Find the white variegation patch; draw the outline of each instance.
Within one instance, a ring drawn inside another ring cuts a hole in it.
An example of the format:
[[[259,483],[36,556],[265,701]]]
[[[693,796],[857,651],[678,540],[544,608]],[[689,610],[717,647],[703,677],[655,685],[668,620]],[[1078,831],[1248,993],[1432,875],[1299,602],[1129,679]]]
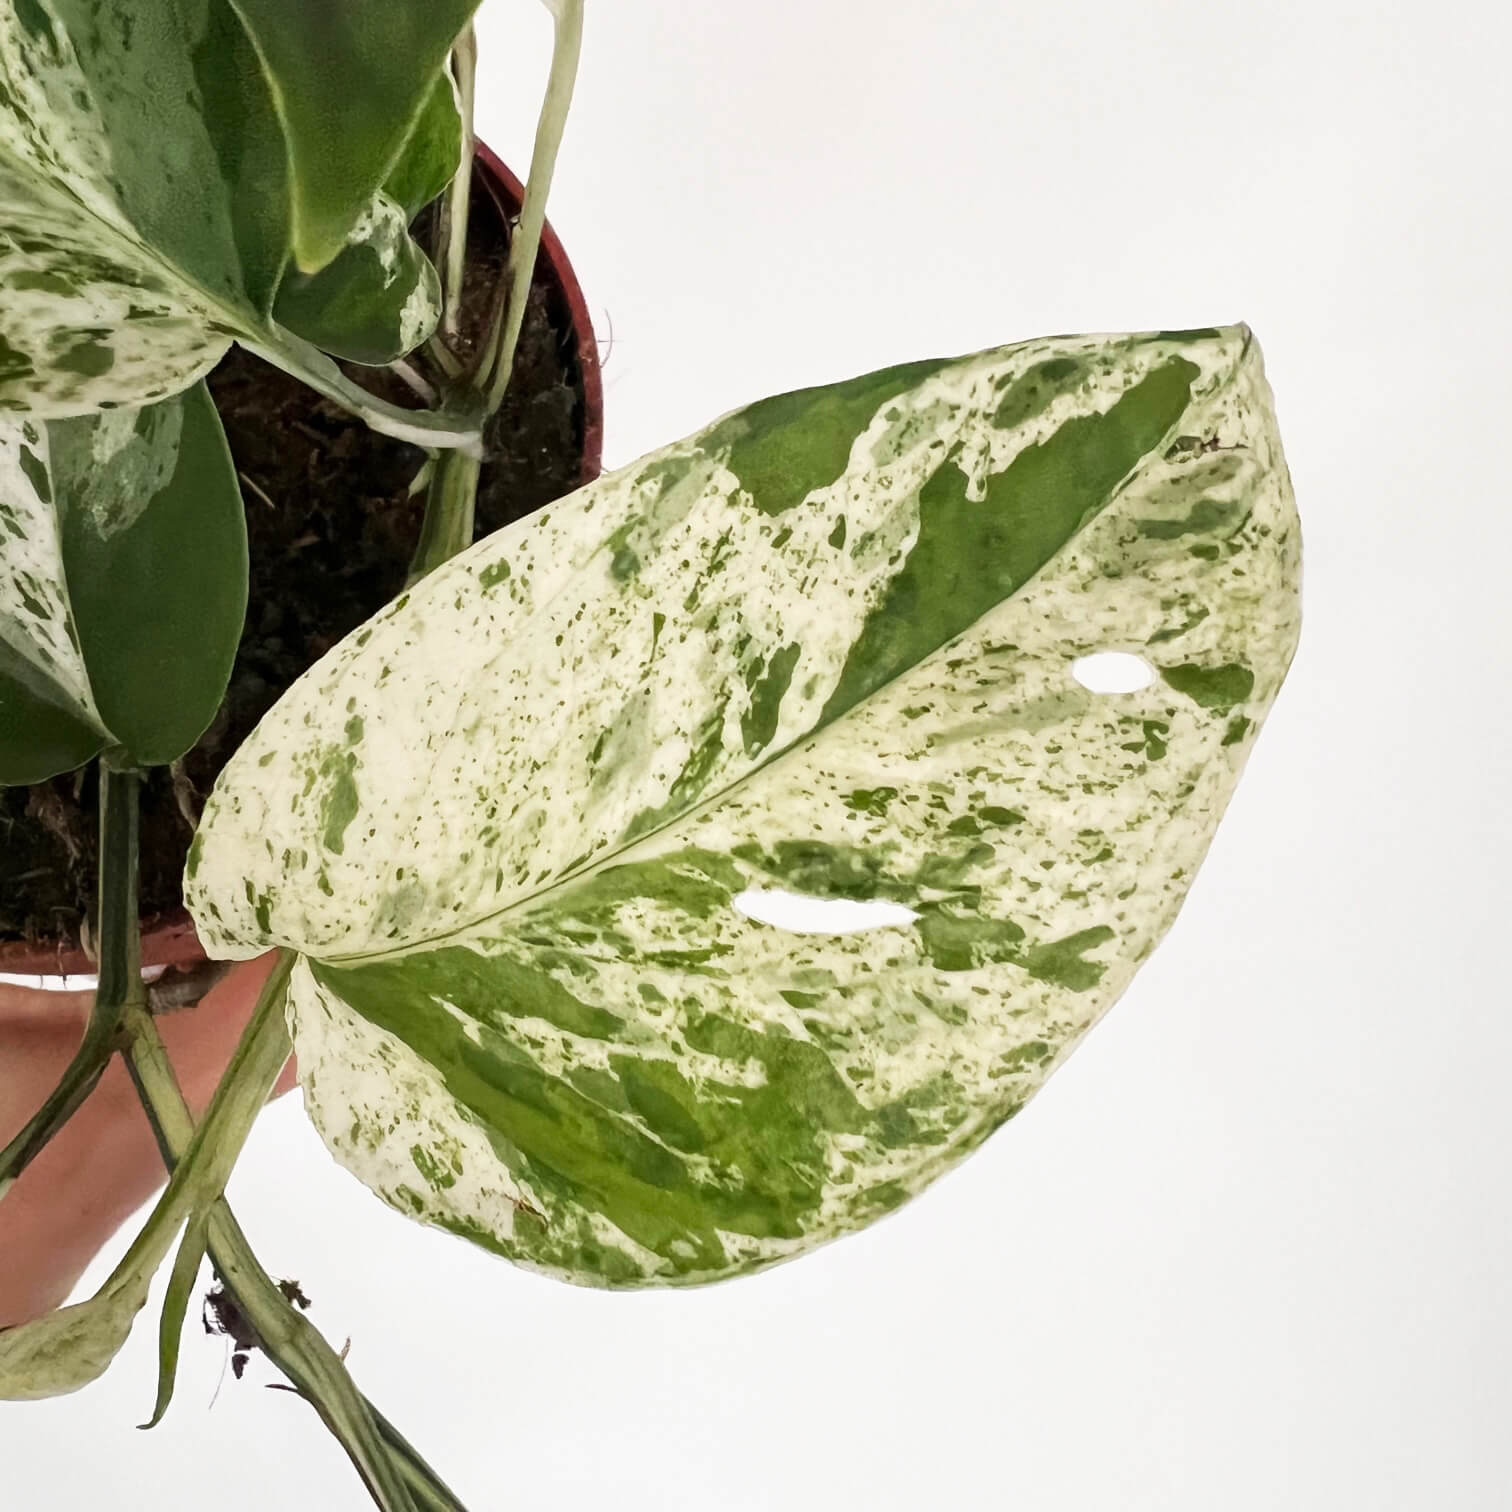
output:
[[[38,421],[0,421],[0,641],[85,721],[103,729],[79,643],[68,590],[52,484],[49,439],[46,426]]]
[[[179,405],[165,404],[138,409],[107,411],[91,421],[89,447],[70,448],[57,472],[58,492],[98,536],[107,539],[132,526],[171,479],[178,465],[184,413]]]
[[[309,1110],[337,1156],[397,1206],[567,1279],[624,1284],[707,1280],[768,1264],[868,1222],[929,1182],[1014,1113],[1121,991],[1173,919],[1289,662],[1297,634],[1298,537],[1293,503],[1257,349],[1238,329],[1161,337],[1055,338],[938,365],[852,418],[846,386],[758,406],[601,481],[463,553],[343,643],[293,688],[227,768],[205,813],[186,891],[208,949],[236,957],[285,943],[314,958],[292,1018]],[[1009,559],[1057,492],[1125,442],[1139,404],[1176,374],[1186,397],[1017,584],[954,627],[984,579],[980,531]],[[914,917],[871,932],[797,935],[754,920],[734,904],[751,890],[888,901]],[[1135,651],[1162,674],[1137,692],[1095,694],[1072,675],[1081,656]]]

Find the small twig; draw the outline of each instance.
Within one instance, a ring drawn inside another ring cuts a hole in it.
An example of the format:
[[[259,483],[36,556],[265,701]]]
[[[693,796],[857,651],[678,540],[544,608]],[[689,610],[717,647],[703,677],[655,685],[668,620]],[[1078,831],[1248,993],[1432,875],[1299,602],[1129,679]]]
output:
[[[245,471],[238,469],[237,476],[268,508],[276,510],[277,507],[272,499],[262,486]]]
[[[399,378],[427,405],[435,404],[438,397],[436,390],[411,364],[403,359],[396,359],[388,364],[389,370]]]

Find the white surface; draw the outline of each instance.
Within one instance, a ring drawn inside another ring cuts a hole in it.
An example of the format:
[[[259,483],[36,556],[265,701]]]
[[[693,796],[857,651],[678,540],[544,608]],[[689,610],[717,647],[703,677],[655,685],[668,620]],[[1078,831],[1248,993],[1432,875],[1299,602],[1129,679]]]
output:
[[[552,214],[614,346],[607,363],[608,461],[618,464],[762,393],[1042,333],[1251,322],[1266,352],[1307,535],[1307,621],[1297,664],[1182,919],[1129,994],[1034,1104],[959,1172],[869,1233],[765,1276],[700,1293],[617,1296],[571,1291],[396,1218],[331,1165],[289,1100],[265,1120],[232,1188],[242,1218],[272,1269],[301,1279],[361,1382],[479,1512],[541,1505],[640,1512],[896,1512],[926,1504],[966,1512],[1319,1512],[1502,1508],[1512,1476],[1506,1070],[1512,1046],[1506,991],[1509,515],[1503,454],[1509,400],[1507,16],[1492,6],[1095,0],[1035,7],[980,0],[774,0],[765,5],[594,4]],[[147,1314],[112,1374],[82,1397],[0,1411],[1,1503],[31,1512],[360,1509],[369,1503],[303,1404],[230,1377],[209,1413],[225,1347],[191,1333],[175,1408],[149,1436],[154,1324]],[[483,20],[482,131],[516,166],[527,161],[550,24],[539,5],[493,0]]]

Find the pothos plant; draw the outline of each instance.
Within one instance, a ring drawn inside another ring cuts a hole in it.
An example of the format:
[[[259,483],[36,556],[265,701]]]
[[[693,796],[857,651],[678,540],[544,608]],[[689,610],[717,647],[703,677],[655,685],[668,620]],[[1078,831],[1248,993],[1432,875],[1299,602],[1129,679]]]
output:
[[[137,1241],[95,1298],[0,1334],[0,1390],[16,1398],[72,1391],[106,1368],[180,1234],[161,1321],[158,1413],[168,1405],[184,1313],[206,1252],[242,1321],[339,1437],[382,1508],[457,1506],[255,1258],[222,1195],[228,1171],[292,1044],[309,1114],[334,1156],[398,1210],[566,1281],[617,1287],[715,1282],[797,1256],[897,1208],[1013,1116],[1117,996],[1174,918],[1289,662],[1298,630],[1298,525],[1257,345],[1246,327],[1040,340],[903,366],[754,403],[471,546],[481,427],[504,394],[579,51],[580,0],[555,0],[552,68],[505,296],[471,362],[444,339],[466,221],[474,1],[15,0],[0,23],[0,781],[24,784],[97,761],[101,794],[97,1004],[82,1048],[56,1092],[0,1156],[7,1184],[79,1105],[112,1054],[126,1057],[173,1176]],[[137,773],[179,757],[216,713],[247,600],[242,503],[204,374],[234,340],[387,432],[428,447],[426,519],[409,588],[296,682],[231,760],[210,796],[189,854],[183,893],[211,957],[281,956],[205,1119],[190,1121],[143,996],[136,931]],[[379,402],[333,361],[397,362],[422,343],[445,376],[423,411]],[[792,932],[761,921],[769,894],[891,904],[881,926]],[[1080,659],[1111,649],[1141,657],[1151,680],[1114,696],[1077,681]],[[439,195],[444,237],[434,266],[409,234],[411,217]]]

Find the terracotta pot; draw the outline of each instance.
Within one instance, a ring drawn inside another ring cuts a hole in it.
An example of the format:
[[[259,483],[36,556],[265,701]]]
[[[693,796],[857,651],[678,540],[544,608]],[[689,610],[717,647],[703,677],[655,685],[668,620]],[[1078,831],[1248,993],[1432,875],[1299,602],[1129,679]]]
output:
[[[548,222],[543,229],[539,258],[549,272],[555,326],[570,333],[582,397],[581,482],[591,482],[600,472],[603,434],[603,395],[597,343],[593,324],[579,284],[561,242]],[[142,920],[142,965],[186,966],[205,958],[186,910],[181,910]],[[43,942],[12,941],[0,943],[0,973],[23,975],[58,975],[93,972],[94,964],[81,951]],[[511,217],[518,214],[523,200],[523,185],[485,144],[476,144],[476,166],[489,181],[499,203]]]

